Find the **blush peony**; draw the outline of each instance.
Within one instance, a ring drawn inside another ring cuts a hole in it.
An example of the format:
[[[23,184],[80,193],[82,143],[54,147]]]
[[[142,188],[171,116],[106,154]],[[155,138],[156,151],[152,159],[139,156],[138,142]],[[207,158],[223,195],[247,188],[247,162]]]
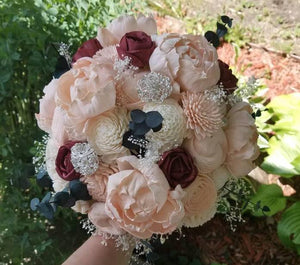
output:
[[[82,133],[87,120],[96,116],[114,107],[116,99],[116,93],[113,78],[114,78],[113,61],[110,57],[98,56],[95,59],[86,57],[80,59],[74,64],[72,69],[61,76],[59,80],[56,96],[56,104],[65,111],[65,115],[64,120],[66,128],[71,139],[84,140],[86,136]]]
[[[163,173],[156,164],[146,167],[142,165],[137,157],[133,156],[125,156],[117,160],[120,172],[110,176],[108,181],[107,192],[107,197],[105,205],[105,210],[109,217],[115,221],[125,230],[131,234],[139,238],[149,238],[153,233],[162,234],[169,233],[175,230],[181,221],[184,215],[184,211],[180,194],[180,186],[174,191],[169,191],[169,185]]]
[[[120,235],[125,233],[125,231],[121,228],[117,222],[113,220],[106,214],[105,209],[105,204],[102,202],[95,202],[91,207],[89,210],[88,215],[89,220],[96,226],[98,234],[102,232],[107,233],[115,235]]]
[[[151,71],[160,73],[168,76],[179,84],[183,91],[200,92],[213,86],[216,85],[220,77],[220,72],[216,50],[203,36],[185,35],[181,36],[177,34],[165,34],[156,38],[157,47],[152,54],[149,63]]]

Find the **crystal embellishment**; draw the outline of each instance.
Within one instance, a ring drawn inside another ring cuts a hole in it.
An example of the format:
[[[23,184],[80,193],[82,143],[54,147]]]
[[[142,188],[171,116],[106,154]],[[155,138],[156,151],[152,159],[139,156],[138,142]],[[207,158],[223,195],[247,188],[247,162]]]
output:
[[[137,90],[139,98],[144,102],[151,102],[162,103],[171,93],[173,88],[172,87],[171,83],[170,78],[159,73],[153,72],[146,74],[138,82],[138,88]]]
[[[99,161],[98,157],[96,153],[91,147],[88,143],[76,143],[71,149],[71,163],[73,164],[75,171],[85,176],[93,174],[98,168]]]

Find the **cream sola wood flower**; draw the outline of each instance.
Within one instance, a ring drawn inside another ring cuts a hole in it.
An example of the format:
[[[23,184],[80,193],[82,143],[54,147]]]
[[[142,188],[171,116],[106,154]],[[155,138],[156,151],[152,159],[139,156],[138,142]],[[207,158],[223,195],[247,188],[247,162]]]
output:
[[[226,109],[225,105],[211,99],[207,97],[205,93],[194,93],[188,92],[183,94],[182,99],[183,109],[185,114],[187,118],[187,124],[188,128],[192,129],[200,138],[204,138],[212,135],[216,131],[223,125],[223,120]]]
[[[90,119],[87,124],[86,133],[88,141],[93,148],[97,154],[101,156],[102,161],[109,163],[113,162],[117,158],[129,154],[129,150],[122,146],[122,141],[124,133],[128,130],[129,118],[128,114],[126,109],[122,108],[116,108],[100,115],[93,119]]]
[[[214,183],[212,179],[206,175],[198,175],[194,181],[191,185],[184,189],[185,193],[185,198],[184,196],[183,201],[185,212],[185,216],[182,221],[184,226],[189,227],[196,227],[202,225],[209,220],[215,215],[216,211],[217,190]]]
[[[156,132],[151,131],[146,134],[146,138],[151,142],[156,144],[158,146],[161,153],[171,149],[182,144],[183,140],[186,136],[186,119],[184,115],[183,111],[179,104],[173,99],[168,99],[161,103],[146,103],[143,109],[146,112],[153,111],[157,111],[161,114],[163,118],[162,127],[160,131]]]

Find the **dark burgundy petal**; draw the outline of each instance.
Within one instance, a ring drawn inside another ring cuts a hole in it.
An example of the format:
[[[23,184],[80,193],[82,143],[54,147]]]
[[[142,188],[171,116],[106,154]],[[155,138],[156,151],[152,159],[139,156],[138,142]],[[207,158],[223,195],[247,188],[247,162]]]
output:
[[[97,39],[90,39],[82,44],[81,46],[74,55],[72,59],[73,64],[74,63],[79,59],[83,57],[93,57],[93,55],[95,55],[97,51],[103,48]]]
[[[193,162],[193,160],[189,153],[187,153],[184,149],[180,148],[176,148],[171,150],[163,153],[161,160],[157,163],[165,175],[171,187],[174,188],[179,184],[184,188],[191,184],[194,180],[198,174],[198,171]]]

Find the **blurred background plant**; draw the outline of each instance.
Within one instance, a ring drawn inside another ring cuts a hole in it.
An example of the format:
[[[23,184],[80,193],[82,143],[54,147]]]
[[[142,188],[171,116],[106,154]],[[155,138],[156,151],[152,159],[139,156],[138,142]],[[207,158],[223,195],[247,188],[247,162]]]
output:
[[[44,192],[35,184],[32,157],[35,153],[34,140],[42,140],[42,132],[37,127],[34,114],[38,112],[38,100],[41,96],[43,88],[52,78],[58,55],[50,43],[57,42],[63,42],[71,45],[71,52],[75,51],[81,43],[95,35],[99,25],[103,26],[121,14],[134,12],[135,1],[123,2],[112,0],[107,1],[101,0],[77,1],[55,0],[5,0],[0,2],[0,65],[1,69],[0,82],[0,162],[0,264],[59,264],[78,246],[82,243],[87,236],[80,226],[78,219],[82,218],[70,210],[60,211],[54,221],[50,222],[30,210],[29,203],[32,197],[41,197]]]

